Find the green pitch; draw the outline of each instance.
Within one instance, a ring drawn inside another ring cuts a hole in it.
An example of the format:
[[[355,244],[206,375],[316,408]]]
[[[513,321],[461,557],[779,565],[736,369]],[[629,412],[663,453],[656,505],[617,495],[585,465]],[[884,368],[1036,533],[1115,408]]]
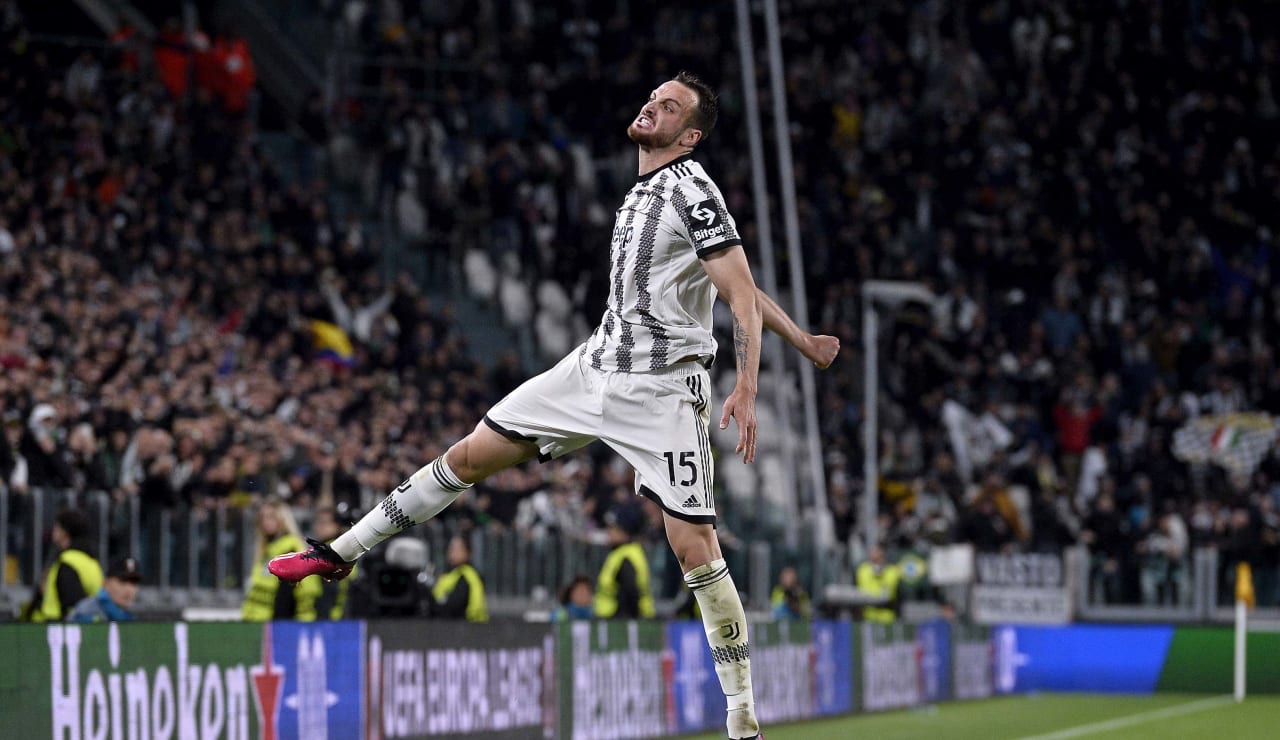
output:
[[[918,709],[766,727],[766,740],[1070,740],[1077,737],[1092,740],[1173,740],[1211,738],[1229,738],[1233,740],[1270,740],[1280,736],[1276,721],[1280,716],[1280,696],[1253,696],[1237,706],[1230,697],[1195,694],[1162,694],[1151,696],[1126,696],[1083,694],[1046,694],[1010,697],[974,702],[955,702]],[[691,736],[688,740],[723,740],[724,734]]]

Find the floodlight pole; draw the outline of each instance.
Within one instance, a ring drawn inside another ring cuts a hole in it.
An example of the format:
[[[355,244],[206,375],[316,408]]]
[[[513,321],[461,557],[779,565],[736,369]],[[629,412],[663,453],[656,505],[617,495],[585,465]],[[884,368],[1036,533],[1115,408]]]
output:
[[[759,242],[761,278],[765,292],[772,297],[779,296],[775,251],[768,194],[755,65],[755,54],[748,0],[736,0],[739,57],[742,75],[743,103],[747,127],[754,210]],[[781,466],[786,490],[794,493],[786,497],[788,526],[787,537],[790,542],[795,536],[796,513],[798,501],[795,466],[791,462],[795,457],[793,406],[789,401],[781,385],[770,389],[777,419],[783,426],[779,435],[782,459],[788,463]],[[787,360],[780,336],[765,330],[762,334],[762,364],[767,360],[775,375],[780,378],[785,376]],[[764,494],[759,490],[755,501],[757,516],[764,516]]]
[[[862,283],[863,320],[862,325],[864,352],[864,401],[862,430],[864,449],[864,490],[862,511],[864,546],[868,549],[878,541],[878,376],[878,315],[875,302],[879,301],[892,307],[909,300],[932,304],[936,297],[922,282],[867,280]]]
[[[864,488],[862,517],[863,521],[864,545],[868,552],[877,539],[878,531],[878,408],[877,404],[878,386],[878,319],[872,295],[864,284],[863,297],[864,390],[863,413],[863,428],[864,460],[863,470]]]
[[[795,322],[804,327],[809,326],[807,291],[804,270],[805,261],[801,245],[795,181],[790,136],[791,129],[787,108],[787,96],[777,0],[764,0],[763,7],[770,72],[770,93],[773,105],[773,121],[782,199],[782,210],[789,265],[789,276]],[[814,366],[808,362],[800,362],[798,368],[804,414],[804,424],[811,502],[816,515],[829,515],[824,464],[818,419]],[[814,576],[821,572],[821,550],[830,542],[829,530],[819,525],[815,517],[814,544]]]

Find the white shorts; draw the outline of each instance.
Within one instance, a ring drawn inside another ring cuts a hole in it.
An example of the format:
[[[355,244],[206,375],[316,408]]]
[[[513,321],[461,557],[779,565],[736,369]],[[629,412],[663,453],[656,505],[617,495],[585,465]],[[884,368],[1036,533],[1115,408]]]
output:
[[[519,386],[488,411],[483,421],[505,437],[535,443],[544,462],[581,448],[598,439],[616,451],[636,469],[636,491],[656,502],[671,516],[694,523],[716,523],[713,498],[714,470],[708,428],[711,410],[709,373],[699,362],[689,361],[651,372],[612,372],[593,369],[576,349],[555,366]]]

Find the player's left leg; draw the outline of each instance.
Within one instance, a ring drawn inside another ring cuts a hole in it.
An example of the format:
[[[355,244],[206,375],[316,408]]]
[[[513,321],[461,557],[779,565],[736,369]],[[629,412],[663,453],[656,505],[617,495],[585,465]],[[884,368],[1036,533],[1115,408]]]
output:
[[[694,362],[684,362],[653,373],[614,373],[609,377],[600,439],[622,455],[636,470],[637,491],[659,505],[663,511],[667,536],[700,608],[718,676],[728,704],[727,728],[730,739],[757,738],[759,729],[755,715],[745,614],[738,592],[724,562],[714,527],[714,464],[707,432],[710,418],[709,379],[706,369]]]
[[[751,680],[750,653],[745,613],[740,597],[723,558],[713,526],[683,521],[664,511],[664,521],[669,542],[681,565],[686,583],[693,592],[699,606],[717,674],[727,701],[727,729],[729,738],[752,738],[759,736],[759,725],[756,719]]]

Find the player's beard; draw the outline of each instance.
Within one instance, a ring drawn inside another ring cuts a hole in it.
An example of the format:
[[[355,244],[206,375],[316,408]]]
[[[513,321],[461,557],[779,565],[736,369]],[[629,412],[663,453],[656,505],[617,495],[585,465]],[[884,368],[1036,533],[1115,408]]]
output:
[[[668,134],[652,129],[648,130],[638,129],[634,122],[627,129],[627,135],[633,142],[646,149],[662,149],[672,146],[678,139],[682,131],[673,132]]]

